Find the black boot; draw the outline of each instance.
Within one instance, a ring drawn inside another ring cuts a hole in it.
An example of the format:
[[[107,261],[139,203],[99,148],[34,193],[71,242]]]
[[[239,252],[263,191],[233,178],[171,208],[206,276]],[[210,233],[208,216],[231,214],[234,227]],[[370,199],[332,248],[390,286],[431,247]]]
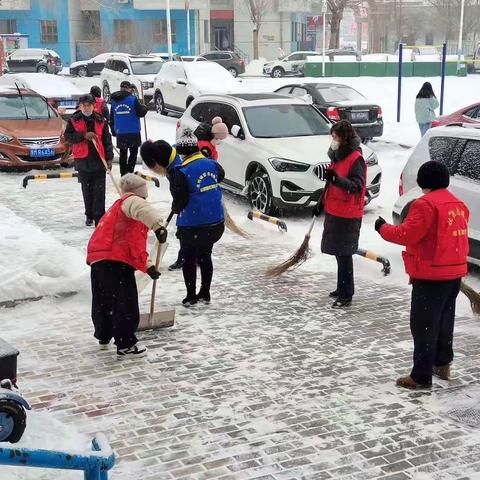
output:
[[[194,294],[187,294],[187,295],[182,301],[183,306],[187,307],[187,308],[192,306],[198,303],[198,300],[196,295]]]
[[[340,308],[347,307],[351,306],[352,301],[351,297],[350,299],[342,298],[337,298],[337,300],[332,304],[332,308]]]
[[[333,291],[329,293],[329,297],[333,298],[337,298],[338,296],[338,291],[336,290],[334,291]]]
[[[183,264],[183,263],[182,259],[178,259],[174,262],[176,263],[171,264],[168,268],[169,271],[177,270],[182,268]]]
[[[201,302],[205,304],[210,304],[211,299],[209,290],[203,287],[202,286],[198,294],[197,295],[197,301]]]
[[[89,217],[87,217],[85,223],[85,225],[91,227],[89,226],[93,226],[94,222],[93,218]]]

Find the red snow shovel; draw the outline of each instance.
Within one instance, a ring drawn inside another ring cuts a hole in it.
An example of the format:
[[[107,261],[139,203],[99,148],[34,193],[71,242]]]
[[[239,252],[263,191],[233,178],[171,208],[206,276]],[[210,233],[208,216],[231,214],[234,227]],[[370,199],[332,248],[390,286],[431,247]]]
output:
[[[157,280],[153,280],[152,291],[150,305],[150,312],[147,314],[141,314],[139,325],[137,330],[140,331],[174,326],[175,313],[174,309],[157,312],[154,311],[155,306],[156,288]],[[159,271],[161,254],[161,243],[157,249],[155,265],[156,270]],[[167,228],[174,214],[171,212],[168,217],[165,228]]]

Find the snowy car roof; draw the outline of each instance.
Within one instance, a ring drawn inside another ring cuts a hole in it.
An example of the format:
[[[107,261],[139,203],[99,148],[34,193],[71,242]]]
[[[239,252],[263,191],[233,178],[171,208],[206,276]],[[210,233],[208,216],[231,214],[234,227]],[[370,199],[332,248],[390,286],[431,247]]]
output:
[[[10,73],[0,77],[0,85],[15,85],[16,82],[21,87],[28,88],[38,93],[47,98],[80,95],[84,92],[67,80],[58,76],[41,73]]]

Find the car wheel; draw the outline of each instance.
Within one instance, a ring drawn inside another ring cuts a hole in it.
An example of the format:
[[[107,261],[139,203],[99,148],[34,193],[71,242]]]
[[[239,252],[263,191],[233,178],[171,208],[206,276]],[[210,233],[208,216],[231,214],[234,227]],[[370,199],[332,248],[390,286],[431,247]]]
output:
[[[272,78],[279,78],[283,77],[284,73],[285,73],[284,70],[280,67],[275,67],[271,72],[271,74],[270,74]]]
[[[231,74],[233,77],[237,77],[238,73],[236,69],[237,68],[231,67],[229,68],[228,69],[228,70]]]
[[[86,67],[80,67],[77,72],[77,74],[78,76],[83,78],[88,76],[88,72]]]
[[[26,414],[24,408],[18,403],[12,400],[2,400],[0,403],[0,442],[5,442],[16,443],[21,439],[26,427]]]
[[[37,68],[37,73],[48,73],[48,69],[47,66],[42,65]]]
[[[108,84],[104,84],[103,89],[103,98],[107,103],[110,102],[110,97],[111,93],[110,92],[109,86]]]
[[[248,195],[251,206],[257,210],[267,215],[271,215],[276,212],[276,208],[273,204],[273,199],[270,179],[267,173],[263,171],[256,171],[251,177],[249,181]]]
[[[163,97],[161,93],[160,92],[156,92],[155,95],[155,111],[161,115],[166,115],[166,114]]]

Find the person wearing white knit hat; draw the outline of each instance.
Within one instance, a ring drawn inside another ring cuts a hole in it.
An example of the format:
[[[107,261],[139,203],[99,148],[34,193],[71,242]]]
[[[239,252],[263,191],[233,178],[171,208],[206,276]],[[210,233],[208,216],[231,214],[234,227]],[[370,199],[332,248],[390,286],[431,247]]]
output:
[[[145,272],[153,279],[158,279],[160,274],[148,259],[147,242],[148,231],[153,230],[160,243],[166,243],[167,232],[160,214],[147,202],[148,193],[146,181],[137,175],[129,173],[123,176],[120,183],[122,195],[103,216],[89,241],[87,249],[87,262],[91,267],[92,307],[92,319],[95,331],[94,335],[98,340],[101,348],[106,350],[113,336],[116,345],[118,358],[130,357],[134,358],[146,355],[146,348],[138,345],[135,334],[139,321],[138,295],[135,277],[136,269]]]

